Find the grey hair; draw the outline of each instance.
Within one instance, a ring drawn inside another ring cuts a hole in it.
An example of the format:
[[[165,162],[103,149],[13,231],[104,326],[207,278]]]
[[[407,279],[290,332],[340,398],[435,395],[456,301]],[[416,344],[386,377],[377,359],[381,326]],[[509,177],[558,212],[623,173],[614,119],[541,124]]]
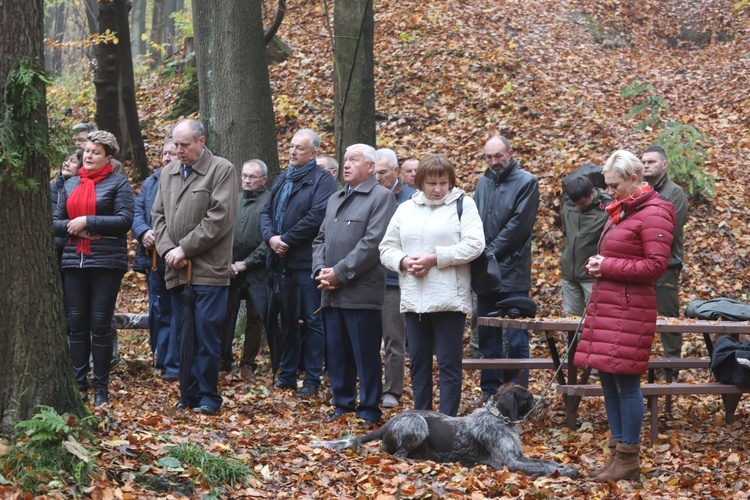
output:
[[[320,164],[322,160],[331,162],[334,168],[338,170],[340,166],[338,162],[335,157],[325,154],[323,154],[316,157],[318,164]]]
[[[174,139],[170,137],[171,138],[168,138],[164,141],[163,146],[164,147],[175,144],[174,143]]]
[[[296,132],[294,136],[301,134],[307,135],[310,139],[311,145],[314,151],[319,151],[320,143],[320,138],[316,132],[308,128],[303,128]]]
[[[489,138],[487,142],[491,141],[492,140],[500,140],[505,146],[507,151],[508,151],[512,150],[510,141],[505,137],[501,135],[495,135]]]
[[[74,125],[71,129],[71,134],[75,134],[84,131],[88,133],[94,132],[98,131],[98,127],[92,123],[89,122],[85,123],[81,123]]]
[[[387,159],[387,165],[392,169],[398,168],[398,158],[396,154],[392,149],[386,148],[381,149],[377,150],[377,161],[379,162],[383,159]]]
[[[359,143],[351,145],[346,148],[346,153],[356,149],[360,150],[363,154],[365,162],[377,163],[377,153],[375,149],[371,146],[364,144]]]
[[[262,174],[263,176],[267,176],[268,171],[268,167],[267,166],[262,160],[258,159],[253,159],[246,161],[243,165],[243,167],[250,164],[254,164],[259,166]]]
[[[609,171],[616,171],[625,179],[629,178],[632,174],[636,174],[638,182],[642,182],[643,180],[644,167],[640,159],[635,155],[629,151],[625,150],[616,150],[609,158],[602,169],[602,173],[605,173]]]
[[[119,151],[119,147],[116,138],[112,133],[105,131],[97,131],[88,133],[87,140],[100,145],[104,147],[105,153],[109,156],[115,156]]]
[[[174,130],[178,126],[184,123],[188,124],[189,128],[193,133],[196,140],[205,135],[205,129],[203,125],[200,121],[192,119],[183,119],[175,125],[172,130]]]

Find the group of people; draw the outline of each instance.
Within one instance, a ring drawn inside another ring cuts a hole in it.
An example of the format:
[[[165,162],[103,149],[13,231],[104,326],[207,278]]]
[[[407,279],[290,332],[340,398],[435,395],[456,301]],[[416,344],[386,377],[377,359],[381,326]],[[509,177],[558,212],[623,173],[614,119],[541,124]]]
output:
[[[120,282],[127,267],[127,231],[140,242],[134,268],[148,273],[150,326],[156,366],[167,381],[179,378],[178,329],[184,307],[182,289],[190,283],[194,294],[195,345],[188,384],[179,405],[212,416],[223,404],[218,389],[218,371],[231,369],[234,332],[241,301],[246,303],[247,317],[240,371],[246,378],[253,375],[264,329],[289,333],[280,350],[275,390],[293,389],[300,398],[314,396],[320,388],[324,364],[330,378],[334,419],[353,412],[368,426],[379,422],[382,407],[398,407],[403,392],[405,354],[408,349],[415,409],[433,409],[433,354],[439,369],[439,411],[456,416],[461,401],[463,336],[467,314],[472,312],[470,263],[482,254],[494,257],[501,268],[502,286],[476,295],[477,315],[488,315],[500,300],[530,296],[532,234],[539,203],[537,177],[519,166],[507,137],[492,136],[483,147],[487,168],[471,197],[456,186],[456,168],[445,155],[431,155],[399,163],[394,151],[357,143],[346,148],[341,167],[332,156],[318,155],[321,140],[312,129],[300,129],[291,139],[288,168],[266,190],[267,166],[257,158],[242,165],[241,188],[233,164],[206,149],[203,126],[196,120],[181,120],[164,146],[164,167],[146,180],[136,200],[125,176],[114,172],[115,139],[108,132],[87,132],[77,177],[66,160],[53,214],[55,234],[59,238],[74,371],[82,398],[88,394],[89,353],[93,353],[94,402],[106,404],[111,345],[111,319]],[[570,199],[561,212],[567,242],[562,256],[564,309],[567,314],[588,314],[574,362],[599,371],[612,438],[613,459],[598,475],[603,480],[634,475],[643,409],[639,376],[646,371],[657,311],[677,315],[677,283],[682,262],[682,231],[687,209],[684,193],[667,178],[665,151],[653,146],[644,152],[642,161],[627,151],[616,151],[603,168],[607,194],[581,176],[565,186]],[[528,331],[479,326],[479,351],[487,358],[529,357]],[[506,381],[500,371],[483,370],[480,383],[483,394],[472,404],[484,403]],[[282,291],[294,304],[282,314],[270,314],[269,302]]]

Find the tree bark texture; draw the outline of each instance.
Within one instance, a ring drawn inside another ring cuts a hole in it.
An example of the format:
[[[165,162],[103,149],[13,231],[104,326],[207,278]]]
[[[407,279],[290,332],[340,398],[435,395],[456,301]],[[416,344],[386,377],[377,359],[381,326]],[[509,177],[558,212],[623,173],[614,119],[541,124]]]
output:
[[[165,0],[164,5],[165,33],[165,59],[169,59],[179,48],[176,32],[175,22],[171,15],[178,10],[177,5],[177,0]]]
[[[146,31],[146,8],[147,0],[132,0],[131,23],[131,32],[132,36],[131,43],[131,52],[134,58],[142,57],[145,53],[145,48],[146,46],[142,36]]]
[[[83,415],[86,411],[79,397],[73,378],[67,341],[60,276],[57,264],[51,224],[48,177],[49,169],[46,159],[38,153],[23,166],[23,175],[39,183],[39,188],[23,192],[16,191],[7,179],[0,180],[0,224],[4,230],[0,241],[0,291],[0,356],[0,434],[9,435],[18,421],[27,419],[34,415],[38,404],[50,405],[60,412]],[[15,62],[22,58],[31,58],[39,68],[43,68],[43,0],[6,1],[0,13],[0,82],[3,95],[8,75]],[[41,122],[46,131],[46,105],[43,101],[32,118]],[[0,165],[0,176],[5,176],[7,165]],[[0,114],[6,114],[5,103],[0,102]]]
[[[162,46],[165,36],[164,7],[164,0],[154,0],[153,3],[151,32],[150,41],[157,46]],[[156,67],[160,66],[162,59],[162,55],[160,51],[152,48],[150,52],[154,62],[152,67]]]
[[[228,159],[239,170],[245,161],[256,158],[265,162],[269,168],[269,178],[279,171],[279,165],[274,113],[263,36],[261,0],[226,0],[219,3],[209,0],[193,0],[193,6],[201,117],[205,127],[208,147],[215,153]]]
[[[58,3],[54,8],[52,36],[57,44],[63,43],[64,39],[66,16],[67,3]],[[51,70],[58,74],[62,72],[62,50],[60,46],[54,46],[51,51]]]
[[[99,0],[84,0],[86,11],[86,16],[89,28],[89,34],[95,34],[99,33],[99,26],[98,22],[99,12]],[[96,60],[98,56],[98,51],[99,45],[94,44],[89,47],[91,60]]]
[[[98,45],[98,52],[96,74],[94,81],[96,106],[95,121],[99,129],[108,131],[114,134],[123,150],[122,135],[120,122],[120,100],[119,83],[120,77],[119,52],[118,45],[111,42],[106,42]],[[103,2],[100,6],[98,22],[100,35],[109,30],[116,33],[117,27],[115,6],[113,2]]]
[[[334,86],[335,138],[336,154],[340,162],[346,147],[356,143],[363,143],[376,147],[373,59],[373,43],[374,29],[373,6],[371,0],[336,0],[334,10]]]
[[[150,173],[139,118],[136,100],[133,61],[131,50],[127,5],[127,0],[114,0],[118,42],[117,47],[119,51],[120,100],[122,104],[123,117],[126,123],[127,138],[130,148],[134,177],[140,180],[145,179]],[[122,143],[126,142],[124,136]]]

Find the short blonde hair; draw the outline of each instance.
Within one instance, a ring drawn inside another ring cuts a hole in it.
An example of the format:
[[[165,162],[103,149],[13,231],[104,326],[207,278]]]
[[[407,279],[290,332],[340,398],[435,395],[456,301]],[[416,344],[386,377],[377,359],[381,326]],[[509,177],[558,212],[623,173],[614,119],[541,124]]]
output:
[[[626,150],[616,150],[609,158],[602,169],[602,173],[605,173],[609,171],[615,171],[619,173],[622,178],[626,179],[635,174],[639,183],[643,181],[644,167],[640,159],[632,153]]]
[[[88,134],[87,139],[92,142],[103,146],[107,156],[115,156],[119,151],[119,147],[116,138],[112,133],[105,131],[96,131]]]

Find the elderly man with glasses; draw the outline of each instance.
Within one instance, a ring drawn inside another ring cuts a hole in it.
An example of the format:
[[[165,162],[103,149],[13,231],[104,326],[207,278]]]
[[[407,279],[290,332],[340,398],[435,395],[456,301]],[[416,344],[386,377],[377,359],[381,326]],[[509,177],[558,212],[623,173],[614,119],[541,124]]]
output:
[[[539,191],[536,177],[520,167],[513,155],[513,151],[507,138],[498,135],[490,138],[484,146],[484,160],[489,164],[485,174],[479,179],[473,196],[483,223],[486,243],[485,251],[487,255],[493,254],[500,266],[502,281],[500,288],[489,292],[483,291],[477,295],[477,313],[480,317],[497,310],[496,302],[517,297],[528,297],[531,285],[531,253],[532,231],[535,223],[539,202]],[[530,353],[528,331],[508,328],[504,332],[499,328],[478,326],[479,350],[485,358],[528,358]],[[482,394],[473,404],[484,404],[502,384],[503,372],[498,370],[482,370],[480,382]],[[518,383],[518,373],[513,373],[507,381]]]

